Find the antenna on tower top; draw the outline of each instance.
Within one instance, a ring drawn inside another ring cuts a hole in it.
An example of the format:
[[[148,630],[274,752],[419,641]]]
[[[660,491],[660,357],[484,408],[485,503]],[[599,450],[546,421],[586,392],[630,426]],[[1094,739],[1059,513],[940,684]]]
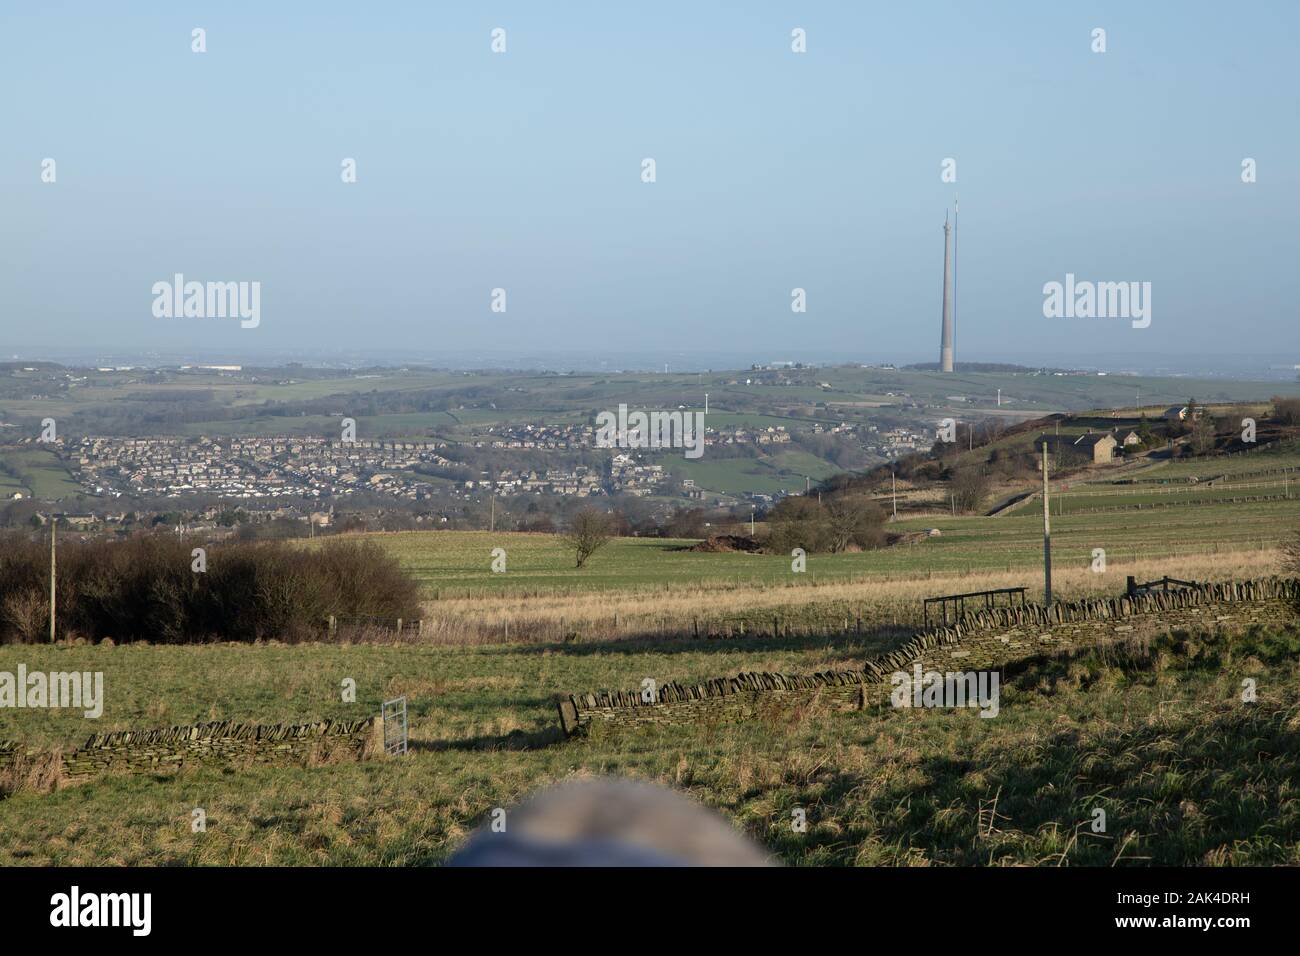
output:
[[[953,323],[953,354],[955,363],[955,347],[957,308],[957,221],[959,209],[958,194],[954,193],[953,240],[953,276],[952,280],[953,286],[952,303]]]

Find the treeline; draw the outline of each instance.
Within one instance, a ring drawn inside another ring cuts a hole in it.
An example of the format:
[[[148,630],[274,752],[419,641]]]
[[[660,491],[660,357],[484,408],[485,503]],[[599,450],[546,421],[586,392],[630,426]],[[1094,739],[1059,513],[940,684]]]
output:
[[[803,496],[787,497],[776,504],[766,516],[769,532],[765,547],[774,553],[788,553],[795,548],[801,548],[808,553],[836,553],[882,547],[888,542],[884,528],[885,515],[882,509],[868,498],[858,495],[844,495],[820,501],[816,498]]]
[[[1288,426],[1300,425],[1300,398],[1290,398],[1275,396],[1272,400],[1274,408],[1274,418],[1278,424]]]
[[[189,643],[275,639],[292,642],[320,638],[328,617],[351,618],[412,619],[419,616],[420,586],[391,556],[373,542],[331,541],[318,548],[294,547],[280,542],[232,543],[210,546],[202,556],[205,570],[199,570],[198,542],[143,534],[124,540],[65,541],[57,547],[56,636],[120,642]],[[0,643],[32,643],[49,639],[49,544],[18,534],[0,536]]]
[[[1036,372],[1051,373],[1068,371],[1064,369],[1037,367],[1033,368],[1017,364],[1006,363],[954,362],[954,373],[958,374],[971,372],[988,373],[1031,373]],[[939,371],[940,365],[936,362],[925,362],[903,366],[903,370],[914,371]]]

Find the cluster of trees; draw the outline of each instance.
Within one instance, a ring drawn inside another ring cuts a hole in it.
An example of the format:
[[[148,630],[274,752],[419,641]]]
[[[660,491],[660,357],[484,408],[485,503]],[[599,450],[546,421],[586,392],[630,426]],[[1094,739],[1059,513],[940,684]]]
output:
[[[412,619],[419,616],[420,586],[387,552],[373,542],[331,541],[318,548],[295,547],[278,542],[220,544],[204,548],[201,560],[194,550],[203,544],[168,536],[142,535],[124,540],[65,541],[59,545],[56,600],[58,636],[168,643],[319,639],[327,617],[352,618]],[[47,639],[49,626],[49,548],[45,542],[13,533],[0,537],[0,642],[34,642]]]
[[[1286,398],[1276,395],[1272,400],[1274,408],[1274,418],[1279,424],[1290,426],[1300,425],[1300,398]]]
[[[775,552],[786,553],[799,547],[809,553],[821,552],[837,553],[854,549],[869,549],[883,546],[888,541],[884,529],[885,514],[877,504],[862,494],[844,494],[819,500],[811,497],[799,496],[785,498],[772,508],[766,519],[769,528],[768,547]]]
[[[954,509],[964,514],[977,514],[983,511],[990,491],[990,477],[986,469],[977,465],[969,465],[953,472],[949,480],[949,487]]]
[[[868,454],[859,442],[843,435],[800,433],[796,432],[791,440],[793,444],[820,458],[833,462],[838,467],[847,470],[861,468],[868,462]]]

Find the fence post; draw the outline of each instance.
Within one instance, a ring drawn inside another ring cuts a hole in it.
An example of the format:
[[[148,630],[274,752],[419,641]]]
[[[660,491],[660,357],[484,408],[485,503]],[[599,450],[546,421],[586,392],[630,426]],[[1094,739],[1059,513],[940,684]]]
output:
[[[337,625],[337,621],[335,615],[331,614],[328,619],[328,632],[331,637],[336,633]]]

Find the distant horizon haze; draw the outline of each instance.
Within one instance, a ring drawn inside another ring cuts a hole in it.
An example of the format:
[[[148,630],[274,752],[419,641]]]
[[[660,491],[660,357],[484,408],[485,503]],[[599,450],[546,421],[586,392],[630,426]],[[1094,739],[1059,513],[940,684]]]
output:
[[[682,374],[742,372],[753,367],[793,361],[814,367],[936,364],[934,357],[919,353],[895,355],[833,355],[828,352],[792,351],[759,355],[745,350],[689,353],[659,351],[604,353],[576,350],[461,350],[426,351],[420,348],[343,350],[214,350],[192,351],[63,348],[11,351],[0,355],[0,362],[49,362],[78,367],[112,366],[150,368],[175,368],[181,365],[237,365],[245,367],[284,368],[296,364],[309,368],[365,369],[438,368],[459,371],[500,371],[596,375],[607,373],[657,373]],[[1281,362],[1277,356],[1197,353],[1162,355],[1012,353],[1004,355],[973,355],[958,361],[956,374],[970,374],[964,366],[983,364],[1019,365],[1027,369],[1049,368],[1156,377],[1204,377],[1260,381],[1294,382],[1300,380],[1300,362]]]

